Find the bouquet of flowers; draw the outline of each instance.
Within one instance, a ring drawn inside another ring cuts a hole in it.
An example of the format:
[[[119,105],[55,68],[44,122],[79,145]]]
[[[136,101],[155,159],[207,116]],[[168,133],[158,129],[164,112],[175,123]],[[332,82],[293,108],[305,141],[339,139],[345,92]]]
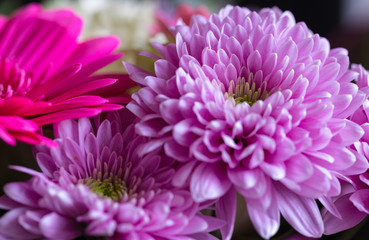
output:
[[[251,225],[260,238],[302,239],[319,238],[352,228],[362,222],[369,212],[369,73],[363,66],[350,63],[347,49],[331,48],[328,40],[312,32],[304,22],[296,22],[293,13],[274,7],[253,11],[248,8],[228,5],[213,14],[205,7],[193,8],[186,4],[180,5],[175,13],[169,14],[156,10],[151,16],[157,20],[150,28],[151,34],[126,36],[101,36],[85,40],[79,38],[82,30],[82,18],[71,9],[63,8],[44,9],[39,4],[30,4],[0,19],[0,138],[10,149],[19,141],[33,146],[34,157],[39,169],[10,164],[9,169],[29,174],[28,181],[7,182],[0,198],[0,239],[113,239],[136,240],[195,240],[234,239],[235,226]],[[125,49],[133,49],[140,56],[121,60]],[[133,48],[125,45],[124,37],[133,37]],[[240,223],[236,214],[247,215],[248,222]],[[289,226],[287,231],[278,231],[281,224]],[[240,205],[246,206],[240,213]]]

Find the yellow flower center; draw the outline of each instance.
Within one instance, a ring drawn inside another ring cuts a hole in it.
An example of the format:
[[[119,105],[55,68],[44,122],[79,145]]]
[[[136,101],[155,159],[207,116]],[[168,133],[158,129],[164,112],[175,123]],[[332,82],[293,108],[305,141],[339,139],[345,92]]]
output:
[[[98,179],[88,178],[83,180],[83,184],[87,186],[89,188],[95,193],[102,197],[105,197],[110,198],[115,201],[120,201],[125,193],[127,193],[127,188],[125,182],[117,177],[110,177],[102,180],[102,181]]]
[[[252,106],[256,101],[261,100],[265,100],[270,94],[266,89],[266,84],[267,83],[263,82],[260,87],[256,88],[256,85],[254,81],[252,81],[253,79],[252,73],[251,73],[248,81],[246,81],[244,77],[240,78],[239,77],[236,81],[232,80],[229,85],[228,92],[228,96],[233,98],[235,100],[235,104],[246,103]]]

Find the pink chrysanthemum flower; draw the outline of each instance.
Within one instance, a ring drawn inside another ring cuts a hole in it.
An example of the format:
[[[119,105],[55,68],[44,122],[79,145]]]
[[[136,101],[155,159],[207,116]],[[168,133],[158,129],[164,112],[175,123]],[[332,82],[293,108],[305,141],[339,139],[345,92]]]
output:
[[[82,235],[90,237],[109,237],[109,239],[137,239],[148,240],[161,239],[165,240],[216,239],[207,232],[222,225],[223,221],[199,213],[199,204],[192,201],[190,192],[172,187],[171,180],[174,175],[174,171],[170,166],[172,160],[167,157],[162,157],[155,152],[139,157],[137,151],[145,139],[135,135],[133,125],[125,127],[126,115],[122,120],[117,113],[111,120],[104,120],[95,132],[89,119],[68,120],[61,123],[58,128],[57,148],[47,148],[43,151],[39,151],[36,156],[42,173],[20,167],[13,168],[29,173],[34,176],[28,181],[9,183],[4,188],[6,194],[0,200],[0,207],[9,210],[0,220],[0,235],[10,239],[33,239],[37,238],[58,239],[71,239]]]
[[[56,122],[67,119],[93,116],[103,111],[121,109],[120,105],[115,104],[129,101],[126,96],[118,97],[114,95],[106,95],[106,88],[110,85],[114,84],[123,90],[130,85],[129,81],[118,82],[114,79],[101,76],[90,77],[91,74],[106,65],[120,58],[123,54],[112,54],[113,50],[118,46],[119,42],[117,38],[113,37],[98,38],[78,43],[77,38],[81,31],[82,20],[70,10],[42,10],[38,4],[32,4],[20,10],[8,18],[4,17],[0,18],[0,139],[13,146],[17,140],[32,144],[37,144],[41,143],[52,144],[50,140],[38,134],[39,126]]]
[[[280,214],[300,233],[309,237],[320,237],[323,232],[323,222],[316,200],[320,200],[324,205],[329,205],[326,197],[340,194],[339,176],[344,173],[352,174],[362,171],[351,167],[357,160],[357,153],[348,147],[362,136],[363,131],[359,125],[345,119],[360,106],[366,96],[352,81],[358,74],[348,69],[349,61],[346,49],[330,49],[329,41],[311,32],[303,22],[297,23],[290,11],[282,12],[278,9],[263,9],[259,12],[252,12],[246,8],[227,6],[218,13],[211,15],[209,19],[199,16],[193,17],[190,25],[177,25],[173,30],[176,35],[176,43],[166,45],[152,44],[161,56],[146,55],[156,59],[154,75],[129,64],[124,64],[132,79],[145,87],[132,96],[133,100],[127,107],[141,119],[136,128],[138,134],[153,138],[142,151],[147,152],[155,146],[163,146],[166,154],[178,160],[178,171],[173,183],[178,186],[189,185],[194,200],[199,202],[220,198],[217,207],[217,215],[227,220],[228,225],[221,229],[224,239],[230,239],[235,211],[234,189],[246,199],[248,213],[254,226],[262,237],[271,238],[279,228]]]
[[[337,210],[336,213],[325,210],[323,213],[325,226],[325,234],[332,234],[354,227],[364,219],[369,213],[369,169],[360,174],[352,175],[342,181],[343,189],[339,197],[333,199],[334,206]],[[364,157],[366,163],[369,162],[369,99],[366,99],[360,108],[355,111],[349,118],[351,120],[356,123],[361,125],[365,132],[362,138],[351,146],[357,152]],[[355,81],[361,91],[369,92],[369,72],[360,65],[353,64],[352,69],[359,74]],[[353,166],[359,169],[365,169],[366,165],[362,165],[361,160]]]

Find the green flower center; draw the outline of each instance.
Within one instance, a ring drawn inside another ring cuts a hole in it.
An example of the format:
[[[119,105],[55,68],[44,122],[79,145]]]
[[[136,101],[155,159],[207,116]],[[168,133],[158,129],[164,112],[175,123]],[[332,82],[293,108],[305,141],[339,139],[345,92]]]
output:
[[[245,103],[249,104],[251,107],[256,101],[261,100],[265,100],[270,94],[266,89],[266,84],[264,81],[259,88],[256,88],[256,85],[254,81],[252,81],[253,77],[251,73],[248,81],[246,81],[244,77],[240,78],[239,77],[236,81],[232,80],[230,83],[228,90],[228,96],[233,98],[234,99],[236,104]]]
[[[83,184],[85,185],[95,193],[102,197],[105,197],[110,198],[115,201],[120,201],[125,193],[127,193],[127,188],[125,182],[117,177],[110,177],[102,180],[98,179],[88,178],[83,180]]]

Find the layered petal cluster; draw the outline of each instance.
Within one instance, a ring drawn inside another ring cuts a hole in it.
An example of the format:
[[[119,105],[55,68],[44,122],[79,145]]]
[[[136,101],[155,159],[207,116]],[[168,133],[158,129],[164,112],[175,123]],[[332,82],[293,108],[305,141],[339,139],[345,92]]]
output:
[[[354,227],[364,219],[369,213],[369,171],[365,169],[367,161],[369,163],[369,99],[366,99],[360,108],[357,109],[349,118],[349,119],[358,124],[363,128],[364,134],[361,139],[353,144],[351,148],[363,157],[364,161],[357,161],[354,166],[356,168],[362,170],[360,174],[350,175],[343,182],[342,180],[343,190],[339,197],[333,198],[333,202],[336,209],[337,209],[338,215],[333,212],[328,211],[324,211],[325,234],[332,234]],[[359,74],[355,81],[360,90],[367,93],[369,92],[369,73],[362,65],[353,64],[351,69]]]
[[[271,238],[279,228],[280,214],[300,233],[309,237],[320,237],[323,232],[323,222],[316,200],[320,200],[325,205],[329,205],[326,197],[339,195],[341,188],[338,178],[345,174],[358,174],[369,165],[349,146],[363,136],[363,129],[357,124],[347,119],[362,103],[367,96],[352,82],[359,74],[349,69],[348,52],[344,49],[331,49],[327,40],[311,32],[303,22],[296,23],[292,13],[274,8],[253,12],[246,8],[228,6],[208,19],[201,16],[193,16],[190,26],[179,24],[172,29],[176,36],[176,43],[166,45],[152,44],[161,56],[146,55],[155,59],[155,73],[148,73],[128,63],[124,64],[132,79],[144,87],[132,96],[133,100],[127,107],[141,119],[136,125],[137,134],[153,138],[146,146],[148,150],[156,146],[163,146],[166,154],[178,160],[177,174],[173,182],[178,186],[189,186],[194,200],[200,202],[220,198],[217,207],[218,214],[230,224],[222,229],[223,239],[229,239],[232,231],[232,220],[235,214],[234,191],[238,191],[246,200],[249,217],[262,238]],[[364,165],[362,169],[352,167],[358,161]]]
[[[129,97],[123,95],[118,97],[113,94],[106,98],[106,87],[115,84],[122,89],[121,93],[133,83],[126,81],[118,84],[116,79],[108,78],[104,76],[89,76],[94,72],[119,58],[123,55],[112,53],[119,43],[118,39],[114,37],[98,38],[79,43],[77,39],[81,31],[82,20],[70,10],[42,10],[40,5],[32,4],[20,10],[8,18],[4,17],[0,22],[0,139],[13,146],[17,140],[32,144],[44,143],[53,144],[50,140],[39,135],[39,126],[56,122],[67,119],[93,116],[105,110],[116,110],[122,107],[116,103],[124,103],[129,101]]]
[[[56,142],[59,148],[45,148],[37,152],[36,157],[42,172],[38,172],[20,167],[12,167],[18,170],[31,174],[32,178],[26,182],[18,182],[8,183],[4,189],[6,194],[0,198],[0,207],[9,210],[0,219],[0,235],[7,239],[72,239],[79,236],[96,237],[103,237],[111,239],[140,239],[144,240],[165,239],[169,240],[214,239],[208,232],[222,225],[222,221],[198,213],[200,205],[192,200],[189,191],[172,187],[171,182],[175,171],[170,167],[172,160],[167,157],[161,157],[156,151],[141,157],[137,155],[141,145],[146,138],[135,135],[133,126],[124,126],[128,122],[126,116],[114,113],[114,117],[104,120],[100,125],[95,118],[97,128],[89,119],[67,120],[59,124]]]

